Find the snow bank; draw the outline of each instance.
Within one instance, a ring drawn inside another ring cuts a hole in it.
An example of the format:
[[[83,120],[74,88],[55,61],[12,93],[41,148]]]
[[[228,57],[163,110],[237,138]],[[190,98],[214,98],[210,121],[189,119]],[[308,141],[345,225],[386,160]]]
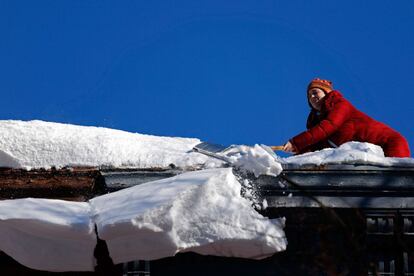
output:
[[[200,154],[188,152],[201,141],[197,139],[152,136],[98,127],[89,127],[39,121],[19,121],[9,120],[0,122],[0,167],[23,168],[43,168],[73,166],[104,166],[122,168],[122,167],[139,168],[167,167],[171,164],[181,168],[196,167],[207,162],[213,162],[212,160]]]
[[[343,144],[337,148],[329,148],[314,152],[311,152],[286,158],[279,159],[281,163],[301,165],[311,165],[334,164],[362,164],[386,166],[407,167],[414,167],[414,159],[410,158],[393,158],[385,157],[381,147],[370,143],[352,142]]]
[[[25,266],[35,269],[51,271],[69,271],[73,270],[82,271],[93,271],[95,263],[93,252],[96,242],[96,236],[94,232],[94,225],[90,218],[90,207],[88,203],[71,202],[58,200],[44,199],[29,199],[4,200],[0,201],[0,250],[4,252]]]
[[[185,173],[175,177],[140,185],[102,196],[90,200],[94,212],[100,238],[106,240],[110,254],[115,263],[119,263],[139,259],[151,260],[174,255],[179,252],[191,251],[203,254],[250,258],[263,258],[286,248],[286,239],[282,230],[283,220],[270,220],[257,213],[251,206],[249,201],[241,197],[240,192],[241,186],[229,168]]]

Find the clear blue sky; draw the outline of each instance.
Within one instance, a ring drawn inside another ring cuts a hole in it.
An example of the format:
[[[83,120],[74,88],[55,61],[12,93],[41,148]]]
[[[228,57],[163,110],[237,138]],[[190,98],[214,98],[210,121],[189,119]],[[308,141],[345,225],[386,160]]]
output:
[[[306,85],[314,77],[328,78],[358,108],[375,118],[388,124],[406,136],[414,151],[413,121],[414,117],[414,1],[292,1],[119,1],[63,0],[39,1],[0,0],[0,119],[36,119],[85,125],[103,126],[135,132],[158,135],[192,137],[223,144],[280,144],[304,129],[309,108],[305,98]]]

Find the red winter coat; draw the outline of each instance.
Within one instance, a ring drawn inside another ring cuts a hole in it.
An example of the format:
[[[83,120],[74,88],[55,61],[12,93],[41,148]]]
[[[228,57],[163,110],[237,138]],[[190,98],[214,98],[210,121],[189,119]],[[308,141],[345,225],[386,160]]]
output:
[[[325,96],[320,113],[313,109],[309,115],[307,125],[308,130],[294,137],[290,141],[299,153],[317,150],[322,148],[331,147],[329,141],[338,146],[346,142],[352,141],[367,142],[381,146],[386,157],[410,157],[410,152],[408,144],[405,138],[400,134],[388,126],[371,118],[362,112],[358,110],[348,101],[344,98],[340,92],[334,90]]]

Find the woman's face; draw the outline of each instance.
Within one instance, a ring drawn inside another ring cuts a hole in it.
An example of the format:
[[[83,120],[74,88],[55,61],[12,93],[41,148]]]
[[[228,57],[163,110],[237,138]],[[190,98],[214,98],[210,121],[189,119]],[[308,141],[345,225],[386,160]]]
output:
[[[322,89],[318,88],[313,88],[308,91],[308,97],[309,101],[313,108],[319,111],[320,111],[322,104],[323,101],[322,100],[325,96],[326,95],[324,91]]]

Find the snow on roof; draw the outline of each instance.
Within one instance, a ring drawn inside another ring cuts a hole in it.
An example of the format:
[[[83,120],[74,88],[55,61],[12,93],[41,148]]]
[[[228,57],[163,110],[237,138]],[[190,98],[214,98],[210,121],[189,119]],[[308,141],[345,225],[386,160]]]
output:
[[[348,142],[337,148],[329,148],[318,151],[292,156],[284,158],[279,156],[269,147],[265,145],[257,145],[252,146],[238,145],[233,145],[220,153],[224,160],[228,160],[231,165],[238,168],[252,173],[257,177],[261,175],[267,175],[276,176],[281,173],[283,169],[283,165],[294,165],[298,167],[305,165],[312,165],[316,166],[330,164],[360,164],[395,167],[414,167],[414,159],[410,158],[393,158],[385,157],[381,147],[370,143],[352,142]]]
[[[95,198],[87,202],[74,202],[46,199],[21,199],[0,201],[0,249],[24,265],[35,269],[51,271],[92,271],[95,264],[93,252],[96,242],[94,227],[96,223],[99,237],[107,242],[110,256],[116,264],[139,259],[152,260],[174,255],[180,252],[191,251],[203,254],[250,258],[263,258],[285,249],[287,243],[283,229],[284,219],[267,219],[255,211],[248,200],[240,195],[241,186],[232,172],[232,168],[222,168],[183,173],[175,177],[147,183]]]
[[[93,271],[95,264],[93,253],[96,243],[96,236],[94,232],[94,225],[90,215],[90,205],[85,202],[73,202],[49,199],[38,199],[26,198],[28,199],[0,200],[0,250],[4,252],[22,264],[28,267],[41,270],[54,271]]]
[[[182,168],[206,168],[221,167],[223,162],[191,151],[196,144],[200,143],[199,139],[190,138],[164,137],[141,134],[99,127],[90,127],[40,121],[21,121],[7,120],[0,122],[0,167],[22,168],[79,167],[148,168],[164,168],[172,165]],[[335,163],[361,163],[391,166],[414,166],[414,161],[410,158],[385,158],[382,149],[378,146],[366,143],[349,142],[336,149],[330,149],[284,158],[279,157],[264,145],[246,146],[233,146],[227,154],[232,165],[254,172],[256,176],[261,174],[278,175],[281,171],[281,164],[313,164],[317,165]]]
[[[279,162],[287,164],[306,165],[312,164],[312,165],[335,164],[362,164],[399,167],[414,167],[414,158],[395,158],[385,157],[381,147],[370,143],[352,142],[343,144],[337,148],[329,148],[314,152],[311,152],[286,158],[281,158]]]
[[[170,178],[140,185],[102,196],[90,200],[94,212],[100,238],[106,240],[110,254],[115,263],[119,263],[139,259],[151,260],[175,255],[176,253],[188,251],[209,255],[250,258],[263,258],[271,255],[286,248],[286,241],[283,229],[283,223],[281,219],[269,220],[255,211],[248,200],[242,197],[240,192],[241,186],[232,172],[232,168],[220,168],[186,173]]]
[[[256,145],[252,146],[254,147],[241,145],[236,146],[232,146],[229,150],[225,151],[225,154],[230,163],[234,166],[240,169],[253,173],[257,177],[261,175],[267,175],[276,176],[280,174],[282,170],[281,160],[269,147],[262,145]]]
[[[155,259],[174,255],[179,252],[192,251],[205,254],[251,258],[261,258],[285,249],[287,243],[283,230],[283,219],[269,220],[256,212],[249,201],[240,194],[241,185],[230,168],[217,168],[185,173],[174,177],[147,183],[95,198],[85,203],[80,203],[41,199],[25,199],[0,201],[0,249],[28,267],[49,271],[94,270],[93,248],[96,242],[92,225],[97,225],[99,237],[107,241],[110,255],[116,263],[140,259]],[[41,168],[73,166],[94,166],[150,168],[155,167],[166,167],[172,164],[182,168],[200,166],[204,168],[223,165],[222,161],[213,161],[204,155],[189,151],[199,143],[198,139],[159,137],[97,127],[86,127],[38,121],[0,121],[0,166],[18,168]],[[371,163],[394,166],[414,166],[413,158],[385,158],[381,148],[367,143],[350,142],[337,148],[285,158],[281,158],[267,147],[262,145],[233,147],[226,156],[232,165],[253,172],[257,176],[261,174],[278,175],[285,164]]]
[[[80,166],[99,167],[103,166],[120,168],[124,167],[133,168],[164,168],[172,164],[181,168],[196,167],[201,164],[207,166],[209,162],[218,162],[200,154],[190,152],[193,147],[201,141],[197,139],[170,137],[161,137],[99,127],[90,127],[40,121],[25,121],[5,120],[0,122],[0,167],[25,168],[75,167]]]

